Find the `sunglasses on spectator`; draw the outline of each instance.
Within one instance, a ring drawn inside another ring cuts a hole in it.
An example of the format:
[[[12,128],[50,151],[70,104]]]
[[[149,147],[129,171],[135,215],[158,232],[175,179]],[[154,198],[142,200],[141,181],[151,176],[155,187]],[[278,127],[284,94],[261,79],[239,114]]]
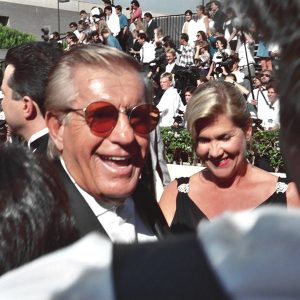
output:
[[[269,74],[263,74],[263,76],[267,77],[271,77],[271,75]]]
[[[141,104],[129,109],[119,109],[110,103],[103,101],[97,101],[89,104],[86,108],[80,109],[69,109],[65,112],[76,112],[83,111],[85,120],[91,131],[95,135],[99,137],[104,137],[109,135],[117,124],[119,113],[124,113],[128,116],[129,122],[131,126],[136,133],[141,135],[150,133],[157,125],[159,120],[160,114],[158,109],[154,105],[150,104]]]

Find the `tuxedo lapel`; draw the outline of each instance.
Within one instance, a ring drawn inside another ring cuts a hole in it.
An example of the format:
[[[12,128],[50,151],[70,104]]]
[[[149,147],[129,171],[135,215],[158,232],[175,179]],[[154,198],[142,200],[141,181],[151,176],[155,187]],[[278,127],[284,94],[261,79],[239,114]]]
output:
[[[47,149],[49,137],[49,135],[48,133],[40,137],[34,141],[30,144],[30,149],[36,153],[41,154],[47,154]]]
[[[141,218],[145,224],[149,226],[158,239],[163,239],[167,236],[171,234],[169,227],[156,200],[152,167],[151,158],[149,154],[146,163],[146,165],[143,170],[141,178],[138,183],[136,190],[133,194],[133,198],[135,205],[136,210]]]
[[[58,168],[61,178],[66,190],[70,203],[71,208],[75,221],[75,225],[79,232],[81,237],[87,234],[92,231],[97,231],[107,236],[107,234],[103,227],[88,205],[85,200],[76,187],[70,179],[68,175],[63,168],[60,162],[56,160],[56,164]]]

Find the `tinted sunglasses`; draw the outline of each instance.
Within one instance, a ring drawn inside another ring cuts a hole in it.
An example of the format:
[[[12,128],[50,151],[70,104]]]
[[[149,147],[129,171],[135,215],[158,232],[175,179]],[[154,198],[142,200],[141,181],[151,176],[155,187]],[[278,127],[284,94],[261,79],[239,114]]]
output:
[[[271,77],[271,75],[269,74],[263,74],[264,77]]]
[[[150,133],[157,125],[159,120],[160,114],[158,109],[154,105],[150,104],[141,104],[129,109],[117,109],[115,106],[108,102],[102,101],[97,101],[89,104],[86,108],[80,109],[71,109],[67,110],[68,112],[75,111],[73,112],[83,111],[84,113],[85,120],[91,131],[95,135],[100,137],[104,137],[109,135],[112,131],[116,125],[118,121],[119,113],[124,113],[128,116],[130,125],[136,133],[141,135]]]

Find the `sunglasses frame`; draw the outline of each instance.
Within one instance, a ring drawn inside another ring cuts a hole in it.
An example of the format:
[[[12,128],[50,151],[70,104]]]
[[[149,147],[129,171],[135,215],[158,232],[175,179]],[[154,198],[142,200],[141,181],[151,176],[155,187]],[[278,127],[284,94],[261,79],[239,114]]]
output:
[[[73,109],[71,108],[65,111],[66,113],[73,112],[78,112],[82,111],[84,114],[84,118],[88,126],[93,134],[100,137],[106,137],[112,132],[116,125],[119,117],[119,113],[125,113],[129,119],[129,123],[132,128],[136,134],[141,135],[148,134],[155,129],[158,124],[160,117],[160,113],[157,107],[152,104],[143,103],[135,106],[131,108],[125,108],[119,109],[109,102],[105,101],[95,101],[90,103],[86,108]],[[93,123],[96,119],[91,117],[97,110],[88,111],[91,106],[95,106],[97,103],[107,105],[100,108],[106,108],[111,107],[115,109],[116,113],[116,118],[112,118],[112,120],[115,120],[115,124],[112,125],[110,129],[103,131],[95,131],[93,128]],[[133,124],[131,123],[133,112],[142,107],[147,107],[149,111],[149,119],[152,113],[157,114],[156,116],[152,115],[153,119],[153,126],[149,126],[150,130],[146,130],[145,132],[141,132],[137,131]]]

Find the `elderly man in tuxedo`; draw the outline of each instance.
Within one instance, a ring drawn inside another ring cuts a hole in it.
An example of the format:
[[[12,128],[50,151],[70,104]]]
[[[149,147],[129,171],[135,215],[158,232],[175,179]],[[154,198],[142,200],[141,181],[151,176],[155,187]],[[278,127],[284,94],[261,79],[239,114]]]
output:
[[[48,141],[48,130],[46,126],[44,118],[45,110],[44,104],[45,100],[45,91],[50,71],[63,54],[62,49],[53,43],[39,42],[31,42],[13,48],[8,51],[5,60],[6,67],[4,72],[4,76],[1,88],[3,93],[2,107],[5,114],[7,124],[11,132],[22,137],[27,142],[28,146],[33,151],[40,154],[46,154]]]
[[[165,220],[158,206],[154,196],[154,191],[148,191],[139,179],[149,149],[149,133],[156,128],[159,118],[159,110],[151,104],[152,98],[151,86],[143,79],[140,65],[130,56],[120,51],[104,46],[82,46],[73,49],[64,56],[53,72],[48,84],[46,104],[46,122],[51,137],[49,150],[52,157],[57,159],[58,166],[68,193],[77,228],[82,236],[94,230],[106,235],[111,241],[129,243],[161,239],[168,230]],[[145,177],[143,181],[147,184]]]

